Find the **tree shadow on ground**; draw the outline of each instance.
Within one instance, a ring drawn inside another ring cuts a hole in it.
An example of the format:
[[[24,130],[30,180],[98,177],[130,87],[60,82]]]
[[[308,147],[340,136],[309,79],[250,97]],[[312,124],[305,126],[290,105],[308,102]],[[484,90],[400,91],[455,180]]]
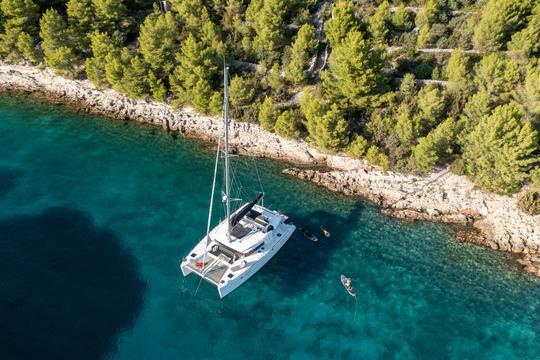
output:
[[[120,238],[113,232],[96,227],[88,214],[69,208],[50,208],[41,214],[33,216],[19,216],[0,220],[0,261],[2,265],[0,275],[0,317],[2,324],[2,351],[5,359],[95,359],[104,357],[115,349],[117,337],[123,331],[133,326],[143,307],[146,285],[139,275],[137,261],[124,247]]]

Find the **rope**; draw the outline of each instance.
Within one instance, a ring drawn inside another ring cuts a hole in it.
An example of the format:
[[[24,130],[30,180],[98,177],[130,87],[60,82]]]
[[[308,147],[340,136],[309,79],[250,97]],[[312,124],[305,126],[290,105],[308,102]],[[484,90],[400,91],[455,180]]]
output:
[[[220,151],[221,138],[219,138],[218,143],[216,154],[216,158],[215,163],[213,180],[208,215],[205,251],[203,257],[203,265],[201,270],[202,274],[196,289],[194,296],[196,296],[203,279],[204,275],[204,270],[206,261],[207,251],[208,246],[210,237],[209,236],[212,214],[214,196],[215,192],[216,182],[218,167]]]

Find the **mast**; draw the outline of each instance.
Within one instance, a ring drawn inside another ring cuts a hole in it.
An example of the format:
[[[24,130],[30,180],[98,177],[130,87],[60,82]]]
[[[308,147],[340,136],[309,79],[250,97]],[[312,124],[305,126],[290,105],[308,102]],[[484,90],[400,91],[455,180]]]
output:
[[[225,153],[225,160],[224,164],[225,168],[225,189],[226,205],[227,227],[227,239],[230,243],[231,222],[230,217],[230,180],[229,157],[229,144],[228,131],[229,126],[228,113],[229,109],[228,96],[228,83],[229,77],[228,75],[229,69],[224,63],[224,121]]]

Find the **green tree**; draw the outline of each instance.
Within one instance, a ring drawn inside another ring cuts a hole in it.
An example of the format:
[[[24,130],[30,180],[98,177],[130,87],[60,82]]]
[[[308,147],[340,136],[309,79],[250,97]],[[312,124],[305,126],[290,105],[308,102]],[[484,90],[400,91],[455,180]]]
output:
[[[385,89],[384,80],[384,76],[382,71],[383,63],[380,52],[373,49],[370,44],[359,32],[353,31],[338,45],[334,49],[329,57],[328,64],[329,70],[323,72],[322,77],[325,92],[331,100],[345,104],[350,106],[362,108],[369,107],[377,101],[377,95]]]
[[[413,150],[413,157],[417,168],[424,172],[432,171],[436,166],[443,163],[454,152],[455,136],[455,125],[452,119],[447,119],[434,129],[425,137],[418,139],[418,143]]]
[[[233,118],[243,118],[243,114],[246,108],[250,107],[254,97],[255,93],[255,87],[253,83],[250,79],[239,76],[234,76],[231,80],[229,89],[232,114]]]
[[[404,97],[411,97],[417,94],[416,82],[414,74],[410,73],[406,73],[403,78],[403,79],[400,84],[399,90],[400,94]]]
[[[126,47],[120,50],[122,51],[117,51],[107,54],[105,58],[105,74],[107,82],[112,85],[113,89],[118,92],[125,93],[124,84],[124,74],[125,70],[129,65],[131,61],[132,55]]]
[[[270,70],[267,74],[266,80],[268,85],[273,90],[277,92],[281,92],[285,89],[285,84],[283,79],[280,74],[280,67],[278,63],[274,63],[274,64]]]
[[[157,77],[152,70],[149,70],[147,79],[150,92],[152,97],[155,101],[162,102],[166,99],[167,94],[167,90],[164,84],[162,79]],[[212,104],[210,107],[212,108]]]
[[[349,142],[349,129],[348,122],[345,120],[343,112],[337,104],[332,104],[328,110],[323,115],[312,118],[308,121],[309,140],[315,144],[319,148],[331,150],[337,150],[345,147]]]
[[[388,35],[389,31],[389,25],[391,14],[391,9],[389,4],[387,0],[384,0],[378,7],[374,15],[370,17],[369,22],[369,31],[374,39],[377,43],[384,44]]]
[[[128,97],[135,98],[147,98],[150,94],[150,90],[148,78],[148,68],[146,62],[138,56],[133,56],[129,64],[124,69],[124,73],[122,81],[123,83],[123,91]]]
[[[341,1],[336,2],[332,10],[332,17],[324,23],[324,28],[325,36],[329,44],[332,48],[337,47],[348,34],[352,32],[360,32],[360,21],[356,15],[356,13],[353,4],[349,1],[339,0]]]
[[[276,121],[280,114],[279,109],[275,105],[271,97],[267,96],[263,102],[260,108],[259,115],[259,123],[263,129],[269,131],[273,131],[275,126]]]
[[[112,36],[117,41],[122,42],[125,36],[125,33],[129,25],[129,22],[127,18],[127,8],[123,0],[92,0],[94,7],[96,22],[93,30],[98,30],[102,32],[105,32]]]
[[[528,24],[524,29],[514,34],[511,41],[508,45],[509,50],[518,52],[527,57],[538,56],[540,55],[540,3],[538,3],[534,8]]]
[[[439,13],[441,9],[439,3],[435,0],[429,0],[422,8],[420,12],[416,16],[415,23],[418,28],[426,27],[429,29],[438,19]]]
[[[494,103],[500,103],[508,101],[513,94],[518,82],[520,78],[520,72],[518,64],[513,60],[509,60],[503,55],[493,53],[484,57],[475,68],[475,82],[476,86],[479,91],[486,91],[492,97],[491,101]]]
[[[418,34],[417,43],[417,47],[420,48],[424,48],[430,44],[431,44],[433,37],[430,31],[430,27],[426,25],[421,27]]]
[[[253,27],[255,31],[256,35],[253,41],[253,48],[258,59],[268,64],[276,60],[279,56],[279,49],[283,46],[284,42],[283,24],[284,18],[287,8],[284,0],[264,0],[261,10],[257,17]]]
[[[21,32],[18,37],[17,45],[17,49],[20,51],[23,56],[29,60],[34,63],[38,63],[42,59],[42,55],[36,48],[33,37],[25,32]]]
[[[163,14],[155,12],[147,16],[140,28],[139,35],[139,51],[147,64],[157,77],[163,78],[168,74],[172,72],[175,65],[175,53],[179,50],[181,32],[178,26],[176,18],[172,12],[167,12]]]
[[[405,32],[410,31],[414,28],[415,24],[414,22],[415,18],[415,14],[411,11],[405,7],[404,3],[400,3],[397,8],[392,17],[392,24],[395,29],[399,31]]]
[[[467,137],[473,130],[481,119],[485,116],[490,114],[493,106],[491,99],[491,97],[487,91],[480,91],[469,98],[468,102],[465,105],[457,125],[458,129],[458,144],[463,145],[465,142]]]
[[[175,68],[173,73],[170,77],[170,85],[177,98],[175,102],[177,105],[188,104],[193,104],[196,110],[207,113],[209,110],[210,99],[212,95],[212,83],[217,74],[218,69],[214,64],[213,53],[212,49],[197,41],[193,35],[189,34],[187,38],[183,43],[177,58],[178,64]]]
[[[445,76],[448,81],[447,85],[447,89],[449,93],[455,96],[461,96],[466,97],[471,91],[471,80],[469,64],[469,58],[459,49],[452,53],[445,69]]]
[[[298,117],[298,113],[294,110],[287,110],[280,114],[276,121],[274,130],[278,135],[283,137],[289,139],[300,136],[300,123]]]
[[[512,34],[521,28],[524,24],[531,9],[531,2],[518,0],[489,0],[486,5],[482,8],[482,17],[475,30],[473,38],[474,47],[481,50],[488,51],[495,51],[504,49]]]
[[[506,194],[510,194],[519,190],[521,186],[529,177],[527,171],[540,162],[540,158],[538,154],[538,135],[531,124],[523,122],[523,112],[516,103],[510,103],[496,108],[491,115],[483,117],[477,126],[468,136],[463,155],[466,172],[476,184],[487,190]]]
[[[105,67],[107,62],[106,59],[107,55],[116,52],[116,47],[114,42],[108,34],[97,31],[90,36],[91,46],[93,56],[86,59],[86,66],[85,66],[88,79],[98,88],[102,89],[106,87],[108,83],[107,81]]]
[[[519,96],[520,102],[524,107],[526,114],[526,119],[534,122],[538,122],[540,115],[540,66],[529,65],[526,70],[525,81],[519,86],[517,91]]]
[[[43,41],[41,45],[44,53],[45,62],[59,75],[72,77],[76,75],[76,66],[79,60],[70,45],[69,36],[67,29],[67,25],[63,17],[54,9],[49,9],[44,14],[40,20],[40,35]]]
[[[446,102],[445,93],[437,87],[428,85],[421,88],[418,94],[418,106],[421,116],[428,121],[429,124],[435,125],[441,118],[444,114],[446,107]]]
[[[377,147],[373,145],[371,146],[370,146],[366,154],[366,160],[372,164],[382,167],[384,170],[388,170],[390,166],[390,162],[386,154],[385,154]]]
[[[72,38],[73,37],[76,47],[86,50],[90,47],[92,32],[97,21],[92,0],[68,0],[67,5],[68,24]]]
[[[360,158],[365,155],[369,147],[369,143],[368,142],[363,136],[359,135],[357,135],[354,139],[349,145],[347,149],[347,153],[355,158]]]
[[[20,60],[24,55],[19,47],[20,44],[26,51],[29,43],[27,36],[29,35],[33,38],[37,32],[37,22],[39,15],[39,7],[31,0],[1,0],[0,4],[0,8],[3,25],[3,31],[0,35],[0,55],[5,57],[9,60]],[[22,34],[22,39],[18,39]]]
[[[315,29],[312,25],[304,24],[299,30],[296,39],[291,48],[291,59],[285,70],[285,73],[288,80],[294,83],[301,83],[305,81],[307,77],[306,71],[307,69],[308,61],[315,52],[318,43]]]

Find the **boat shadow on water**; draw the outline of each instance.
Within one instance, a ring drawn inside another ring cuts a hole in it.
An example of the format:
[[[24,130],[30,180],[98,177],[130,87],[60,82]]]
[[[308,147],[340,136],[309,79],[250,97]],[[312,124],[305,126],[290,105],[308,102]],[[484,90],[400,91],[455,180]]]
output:
[[[18,216],[0,219],[0,249],[2,296],[0,303],[0,315],[3,333],[3,354],[6,359],[52,358],[92,359],[103,358],[115,350],[117,338],[121,332],[132,327],[142,310],[147,285],[140,277],[138,263],[115,233],[95,226],[90,216],[86,213],[68,208],[50,208],[40,214]]]
[[[304,292],[315,282],[326,274],[334,252],[342,246],[342,242],[349,236],[354,228],[351,224],[356,223],[365,209],[365,205],[358,201],[346,216],[341,216],[322,210],[315,211],[306,216],[296,216],[292,214],[292,219],[297,227],[304,227],[319,237],[319,242],[314,243],[307,239],[297,230],[288,242],[272,260],[266,266],[261,275],[271,278],[272,282],[279,284],[275,290],[290,296]],[[326,225],[331,233],[331,237],[327,238],[323,236],[319,229],[320,224]],[[336,282],[339,283],[339,273],[336,273]]]

